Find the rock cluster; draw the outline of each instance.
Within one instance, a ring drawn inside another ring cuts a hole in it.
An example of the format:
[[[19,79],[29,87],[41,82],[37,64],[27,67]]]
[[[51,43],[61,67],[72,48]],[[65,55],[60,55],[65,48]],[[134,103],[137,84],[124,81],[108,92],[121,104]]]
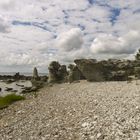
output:
[[[127,80],[129,76],[135,75],[136,77],[140,78],[140,61],[132,60],[124,60],[112,59],[101,61],[97,61],[93,59],[79,59],[74,61],[76,64],[78,68],[82,73],[88,81],[123,81]]]
[[[32,76],[19,75],[21,74],[19,73],[14,74],[16,75],[0,75],[0,80],[2,80],[6,82],[10,83],[14,82],[18,80],[31,80],[32,78]]]
[[[49,66],[48,68],[49,70],[49,75],[48,82],[50,83],[59,82],[66,81],[67,72],[66,67],[65,65],[60,65],[59,62],[53,61],[52,61]]]
[[[75,65],[73,64],[68,65],[69,71],[68,73],[65,65],[60,65],[58,62],[54,61],[50,64],[49,69],[49,78],[48,82],[55,82],[62,81],[64,82],[68,80],[70,83],[76,81],[80,80],[85,79],[89,81],[93,81],[97,82],[104,81],[124,81],[128,80],[130,76],[134,76],[138,78],[139,80],[140,76],[140,61],[138,60],[126,60],[110,59],[106,60],[98,61],[95,59],[78,59],[74,60]]]

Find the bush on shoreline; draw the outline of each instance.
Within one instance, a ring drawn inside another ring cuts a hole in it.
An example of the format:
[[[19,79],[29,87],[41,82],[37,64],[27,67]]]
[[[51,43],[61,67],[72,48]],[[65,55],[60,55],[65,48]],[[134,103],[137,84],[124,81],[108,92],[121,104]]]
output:
[[[10,95],[6,95],[5,97],[0,97],[0,109],[2,109],[9,106],[11,104],[15,102],[20,100],[24,100],[26,98],[24,97],[19,95],[13,94],[8,94]]]

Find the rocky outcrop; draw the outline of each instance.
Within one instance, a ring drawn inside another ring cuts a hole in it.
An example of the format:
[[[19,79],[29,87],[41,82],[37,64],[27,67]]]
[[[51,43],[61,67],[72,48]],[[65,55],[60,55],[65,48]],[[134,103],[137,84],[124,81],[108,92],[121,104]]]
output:
[[[103,65],[102,63],[98,63],[95,59],[78,59],[73,61],[75,62],[75,63],[78,68],[85,78],[89,81],[103,81],[105,80],[106,70]]]
[[[58,62],[54,61],[52,62],[51,62],[48,68],[49,70],[49,75],[48,82],[50,83],[61,82],[66,80],[66,77],[68,73],[67,74],[66,66],[64,65],[60,65]]]
[[[111,59],[99,61],[98,62],[94,59],[78,59],[74,61],[76,65],[80,71],[85,77],[88,81],[122,81],[127,80],[129,76],[134,75],[136,75],[139,79],[140,77],[140,70],[138,69],[140,66],[140,61],[132,60],[125,60]]]
[[[37,68],[35,67],[33,70],[33,79],[35,80],[39,80],[39,77]]]
[[[128,78],[135,75],[135,76],[140,79],[140,70],[137,68],[140,67],[140,61],[138,60],[126,60],[110,59],[106,60],[98,61],[95,59],[77,59],[73,61],[76,65],[71,64],[68,66],[69,70],[69,73],[67,73],[66,66],[64,65],[60,65],[58,62],[54,61],[49,65],[49,78],[48,82],[64,82],[68,80],[70,83],[76,81],[80,80],[85,79],[89,81],[93,81],[97,82],[104,81],[124,81],[130,79]]]
[[[135,67],[134,69],[135,77],[138,79],[140,79],[140,67]]]
[[[41,76],[40,79],[40,81],[45,82],[49,81],[48,80],[48,76]]]
[[[16,81],[20,79],[20,73],[18,71],[14,76],[14,78]]]
[[[108,60],[100,61],[97,63],[101,63],[107,72],[107,74],[106,76],[105,74],[106,78],[105,77],[106,81],[122,81],[127,80],[129,75],[133,75],[134,73],[134,67],[132,61],[128,60],[120,60],[114,59],[110,59]]]
[[[60,80],[61,81],[66,82],[67,80],[68,73],[67,70],[66,65],[61,65],[58,71],[58,76]]]
[[[112,71],[108,78],[108,81],[126,81],[128,79],[128,75],[127,75],[126,71],[121,70],[119,71]]]
[[[76,65],[73,65],[71,64],[67,67],[70,69],[68,79],[69,83],[73,83],[72,82],[80,80],[85,79],[85,78],[81,72]]]
[[[6,87],[5,91],[12,91],[13,89],[14,88]]]
[[[40,89],[36,87],[24,87],[21,93],[22,94],[30,93],[32,92],[36,92]]]
[[[0,75],[0,80],[1,80],[7,83],[11,83],[16,81],[19,80],[31,80],[32,78],[32,76],[19,75],[17,79],[17,74],[16,76],[14,75]]]

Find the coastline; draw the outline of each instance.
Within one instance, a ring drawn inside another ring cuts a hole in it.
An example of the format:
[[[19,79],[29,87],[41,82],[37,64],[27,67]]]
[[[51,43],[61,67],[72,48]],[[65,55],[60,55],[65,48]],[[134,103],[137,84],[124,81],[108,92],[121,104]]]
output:
[[[38,92],[36,97],[32,96],[32,97],[24,101],[20,101],[15,103],[6,109],[0,111],[0,137],[4,139],[10,138],[15,140],[20,138],[21,140],[28,139],[35,139],[33,140],[44,139],[54,140],[63,139],[81,140],[90,139],[116,139],[114,138],[123,139],[137,139],[140,135],[139,131],[140,127],[139,121],[140,119],[139,115],[140,107],[140,86],[136,85],[136,81],[132,81],[131,83],[123,82],[93,82],[91,83],[83,80],[78,83],[74,83],[70,84],[66,83],[60,84],[55,84],[51,87],[44,87]],[[140,84],[140,81],[137,82]]]

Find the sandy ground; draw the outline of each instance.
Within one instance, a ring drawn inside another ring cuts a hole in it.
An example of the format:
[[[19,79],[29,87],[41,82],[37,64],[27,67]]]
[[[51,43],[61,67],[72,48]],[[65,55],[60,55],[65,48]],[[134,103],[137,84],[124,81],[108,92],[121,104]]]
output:
[[[51,87],[47,87],[41,90],[36,98],[30,98],[24,101],[17,102],[6,109],[0,111],[0,139],[3,140],[104,140],[140,140],[140,84],[137,86],[134,80],[132,83],[127,84],[127,82],[113,82],[91,83],[84,81],[79,82],[81,83],[65,84],[61,84],[55,85]]]

